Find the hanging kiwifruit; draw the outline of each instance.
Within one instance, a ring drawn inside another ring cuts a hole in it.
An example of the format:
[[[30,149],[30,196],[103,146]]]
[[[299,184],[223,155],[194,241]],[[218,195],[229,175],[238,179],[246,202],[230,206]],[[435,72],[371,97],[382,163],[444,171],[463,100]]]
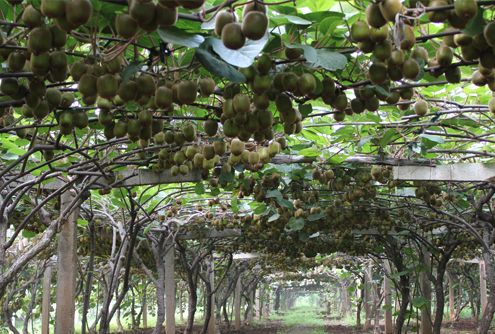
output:
[[[258,11],[250,11],[244,18],[242,24],[242,32],[246,38],[253,40],[258,40],[262,38],[265,34],[268,26],[268,20],[267,16],[263,13]]]
[[[357,42],[361,42],[366,40],[369,39],[370,29],[367,23],[363,21],[359,20],[358,20],[351,26],[350,35],[352,41]]]
[[[161,86],[156,89],[154,100],[155,106],[159,108],[166,109],[172,106],[173,100],[173,94],[172,89],[169,88],[165,86]]]
[[[214,93],[216,85],[215,81],[211,78],[210,77],[206,77],[204,78],[200,78],[198,82],[200,93],[203,97],[207,97]]]
[[[53,88],[48,88],[46,92],[46,99],[51,109],[57,108],[60,104],[62,98],[62,94],[59,89]]]
[[[402,38],[402,39],[400,43],[400,48],[403,50],[409,50],[414,46],[416,42],[416,38],[415,36],[413,27],[409,25],[405,24],[403,25]]]
[[[385,41],[380,43],[376,44],[374,49],[373,52],[373,56],[379,60],[384,61],[388,60],[390,58],[392,50],[392,44],[390,41],[386,40]]]
[[[46,26],[42,26],[33,29],[29,34],[27,46],[29,51],[37,55],[48,51],[52,46],[52,35],[50,30]]]
[[[180,103],[183,104],[191,104],[195,102],[197,96],[197,92],[198,88],[196,83],[193,81],[185,80],[180,82],[177,88],[177,97]]]
[[[428,103],[426,101],[422,100],[418,100],[414,105],[414,110],[417,116],[423,116],[427,114],[429,109],[428,107]]]
[[[436,54],[436,59],[439,65],[442,66],[447,66],[451,64],[453,59],[453,53],[452,49],[448,46],[444,45],[442,45],[437,49]]]
[[[456,15],[461,18],[467,21],[468,21],[477,15],[478,9],[478,5],[476,1],[474,0],[455,0],[454,3],[454,10]]]
[[[118,87],[119,87],[117,79],[115,75],[111,74],[106,74],[97,78],[97,91],[98,95],[107,99],[112,99],[117,93]]]
[[[89,20],[92,14],[92,3],[88,0],[71,0],[66,2],[65,9],[65,17],[69,23],[77,27],[86,24]]]
[[[388,78],[386,65],[380,62],[375,62],[369,67],[368,74],[370,80],[375,84],[381,84],[385,83]]]
[[[87,73],[82,75],[80,79],[78,85],[78,89],[80,93],[86,96],[95,96],[97,93],[97,79],[94,75]]]
[[[127,39],[133,37],[136,33],[138,29],[138,24],[134,18],[130,15],[126,13],[121,13],[123,14],[118,14],[115,19],[115,25],[117,33],[122,37]]]
[[[427,13],[430,21],[432,22],[439,23],[443,22],[448,18],[449,12],[446,10],[434,10]],[[448,5],[447,1],[445,0],[431,0],[428,6],[432,8],[439,7],[443,7]]]
[[[211,137],[215,136],[218,130],[218,124],[215,120],[209,119],[205,121],[203,126],[206,134]]]
[[[170,26],[174,25],[177,21],[178,17],[178,11],[177,7],[171,6],[166,6],[159,4],[157,4],[156,9],[156,21],[159,26],[163,27]]]
[[[136,79],[136,83],[138,96],[151,96],[154,94],[155,90],[155,82],[152,76],[148,74],[142,74]]]
[[[419,65],[417,61],[411,58],[404,61],[402,68],[404,77],[413,80],[417,77],[420,71],[420,69]]]
[[[384,0],[379,3],[379,8],[383,18],[389,21],[394,22],[397,14],[400,13],[403,8],[403,6],[400,0]]]
[[[244,114],[248,113],[250,109],[251,101],[248,95],[240,93],[235,95],[232,102],[233,102],[233,107],[235,112],[238,113]]]
[[[44,16],[51,18],[56,18],[65,16],[65,10],[66,0],[41,0],[41,4],[40,9]]]
[[[242,31],[242,26],[238,23],[228,23],[223,27],[221,37],[223,44],[228,48],[233,50],[237,50],[244,46],[245,42],[245,37]]]
[[[486,25],[483,31],[483,34],[488,45],[492,46],[490,47],[495,47],[495,21],[492,21]]]
[[[148,24],[155,20],[155,5],[152,1],[131,0],[129,7],[129,14],[140,26]]]
[[[205,1],[206,0],[175,0],[178,4],[186,9],[195,9],[199,8],[204,5]]]
[[[136,82],[132,80],[127,80],[129,81],[121,82],[120,84],[117,93],[120,98],[124,101],[126,102],[131,101],[135,99],[137,94],[137,86]]]
[[[302,95],[307,95],[313,92],[316,88],[316,80],[314,76],[310,73],[304,73],[299,77],[298,82],[298,88]]]
[[[224,26],[227,24],[235,22],[235,14],[232,12],[227,10],[221,12],[216,15],[215,20],[215,29],[214,29],[217,36],[221,36],[222,31]]]
[[[8,66],[10,71],[14,72],[18,72],[22,70],[23,69],[26,62],[26,56],[25,52],[21,51],[15,51],[11,53],[10,53],[7,60]]]
[[[379,5],[374,3],[371,3],[367,6],[366,11],[366,19],[368,23],[371,27],[379,28],[383,26],[387,22],[386,20],[383,16],[380,9]]]
[[[24,24],[30,28],[32,28],[40,26],[43,22],[43,17],[39,10],[38,10],[31,5],[27,5],[29,6],[26,6],[22,14],[21,19]]]

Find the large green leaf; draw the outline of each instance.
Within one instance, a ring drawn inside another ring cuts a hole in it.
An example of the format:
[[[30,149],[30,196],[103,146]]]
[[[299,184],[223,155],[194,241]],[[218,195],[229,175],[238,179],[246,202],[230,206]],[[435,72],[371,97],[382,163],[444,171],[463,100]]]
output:
[[[193,34],[188,32],[172,26],[173,27],[165,27],[158,29],[158,34],[163,41],[177,45],[195,48],[199,47],[203,43],[205,39],[204,37],[198,34]]]
[[[216,38],[211,38],[211,44],[213,49],[223,60],[232,65],[240,67],[248,67],[253,64],[254,60],[258,56],[265,46],[268,41],[269,37],[268,33],[261,39],[256,41],[252,40],[248,40],[244,46],[238,50],[232,50],[225,47],[222,41]]]
[[[213,51],[211,43],[211,37],[203,42],[200,47],[196,49],[196,57],[207,70],[213,74],[220,77],[226,78],[233,82],[241,83],[246,81],[246,77],[231,65],[227,63],[223,60],[219,58],[217,54]]]

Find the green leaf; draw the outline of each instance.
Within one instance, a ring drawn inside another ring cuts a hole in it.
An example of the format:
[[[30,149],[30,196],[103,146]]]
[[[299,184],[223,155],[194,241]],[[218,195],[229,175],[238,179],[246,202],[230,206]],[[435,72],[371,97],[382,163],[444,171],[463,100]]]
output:
[[[23,229],[22,232],[22,236],[25,238],[30,239],[36,236],[37,234],[36,232],[29,230]]]
[[[204,194],[205,192],[205,188],[203,182],[197,182],[195,186],[195,193],[198,195]]]
[[[232,66],[221,59],[216,55],[212,49],[211,42],[211,38],[208,38],[200,47],[196,49],[196,57],[200,62],[208,71],[217,76],[221,77],[226,78],[233,82],[240,83],[245,82],[246,80],[245,76]]]
[[[474,37],[474,36],[479,34],[483,32],[486,22],[484,19],[484,11],[482,7],[478,7],[478,11],[476,16],[472,19],[469,22],[466,26],[462,31],[464,33]]]
[[[299,231],[303,229],[305,224],[305,222],[303,218],[299,218],[291,217],[288,224],[287,223],[287,228],[291,231]]]
[[[340,70],[344,68],[347,63],[347,57],[337,52],[331,51],[327,49],[316,49],[317,57],[316,61],[312,64],[318,67],[321,67],[327,70],[332,71]]]
[[[280,16],[286,18],[289,22],[298,25],[311,25],[312,23],[312,22],[301,17],[292,15],[282,15]]]
[[[132,78],[133,76],[139,72],[144,64],[136,61],[131,63],[122,71],[122,73],[121,78],[122,76],[122,81],[125,82]]]
[[[274,213],[273,215],[268,218],[268,222],[272,222],[278,220],[280,218],[280,214],[278,213]]]
[[[234,197],[231,201],[231,208],[233,213],[239,213],[239,201],[237,197]]]
[[[77,225],[81,227],[86,227],[88,225],[88,221],[84,219],[79,218],[77,221]]]
[[[299,111],[303,117],[304,118],[308,116],[313,110],[312,105],[310,104],[299,104],[299,108],[298,106]]]
[[[307,219],[312,222],[312,221],[316,221],[321,219],[327,216],[326,215],[324,212],[322,212],[318,213],[309,215]]]
[[[420,296],[413,298],[413,300],[411,302],[412,306],[416,308],[420,309],[424,308],[430,303],[428,299],[422,296]]]
[[[231,50],[224,46],[223,42],[219,39],[215,38],[211,38],[211,44],[213,49],[223,60],[232,65],[245,68],[253,64],[254,60],[258,56],[265,46],[268,41],[269,35],[267,32],[264,37],[259,40],[248,40],[243,47],[238,50]]]
[[[299,151],[299,155],[300,154],[306,157],[316,157],[320,156],[321,152],[321,151],[319,148],[315,147],[311,147]]]
[[[379,143],[381,147],[385,147],[390,143],[397,133],[397,130],[395,129],[388,129],[383,135],[380,139]]]
[[[163,41],[177,45],[193,48],[197,48],[205,41],[204,37],[198,34],[193,34],[185,31],[173,26],[169,27],[162,27],[157,30],[158,34]]]

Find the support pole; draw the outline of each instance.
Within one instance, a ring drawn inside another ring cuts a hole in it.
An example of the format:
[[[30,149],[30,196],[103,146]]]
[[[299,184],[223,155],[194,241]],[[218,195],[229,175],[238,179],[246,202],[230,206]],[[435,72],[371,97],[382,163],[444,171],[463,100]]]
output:
[[[363,330],[368,331],[371,327],[372,307],[371,302],[372,304],[372,269],[371,265],[368,265],[365,270],[365,281],[363,301],[365,312],[365,321],[364,325]]]
[[[393,321],[393,315],[392,308],[393,310],[392,299],[392,292],[391,287],[392,283],[390,278],[391,270],[388,260],[384,260],[384,265],[385,272],[384,279],[384,303],[386,307],[385,310],[385,334],[393,334],[394,330]]]
[[[262,286],[260,286],[257,290],[256,288],[255,298],[256,304],[255,302],[256,308],[256,318],[259,320],[261,320],[262,312],[262,306],[261,302],[262,294]]]
[[[147,290],[146,286],[147,288],[146,280],[144,279],[143,278],[142,285],[145,286],[145,287],[143,299],[143,303],[142,308],[143,308],[142,312],[143,322],[143,328],[148,328],[148,315]]]
[[[235,326],[235,330],[240,330],[241,326],[241,292],[242,288],[241,275],[239,275],[236,284],[234,296],[234,310]]]
[[[49,334],[50,306],[51,308],[51,289],[52,269],[52,265],[49,261],[44,271],[43,278],[43,291],[42,304],[41,327],[41,334]]]
[[[65,211],[71,206],[71,202],[75,199],[75,193],[72,189],[61,194],[61,202],[60,209],[62,217],[61,218],[62,225],[60,231],[58,243],[58,254],[57,259],[58,263],[57,280],[56,305],[55,334],[74,334],[75,306],[75,292],[77,268],[76,267],[77,260],[76,253],[76,234],[77,230],[76,226],[76,222],[79,215],[79,202],[74,206],[70,213]]]
[[[210,312],[211,315],[209,320],[208,327],[208,334],[216,334],[216,322],[215,301],[215,294],[213,292],[212,294],[211,299],[212,297]],[[214,290],[215,288],[215,284],[214,280],[215,276],[214,273],[214,261],[213,256],[212,256],[209,263],[209,274],[210,278],[209,279],[212,293]]]
[[[175,334],[176,328],[175,316],[176,304],[176,290],[174,273],[175,269],[175,254],[173,241],[166,244],[165,265],[165,287],[166,309],[166,334]]]
[[[486,265],[484,260],[480,260],[479,262],[480,282],[480,293],[481,309],[480,316],[482,316],[484,312],[487,305],[487,291],[486,270]]]

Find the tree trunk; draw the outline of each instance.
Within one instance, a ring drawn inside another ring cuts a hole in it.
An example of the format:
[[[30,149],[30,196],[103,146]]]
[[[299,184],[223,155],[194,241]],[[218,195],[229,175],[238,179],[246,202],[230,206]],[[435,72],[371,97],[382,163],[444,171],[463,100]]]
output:
[[[239,275],[236,284],[234,296],[234,312],[235,330],[240,330],[241,326],[241,294],[242,288],[241,275]]]
[[[41,327],[41,334],[49,334],[49,322],[50,318],[51,298],[51,287],[52,271],[52,267],[51,263],[48,263],[45,269],[43,277],[43,283],[42,287],[43,291],[42,304]]]

